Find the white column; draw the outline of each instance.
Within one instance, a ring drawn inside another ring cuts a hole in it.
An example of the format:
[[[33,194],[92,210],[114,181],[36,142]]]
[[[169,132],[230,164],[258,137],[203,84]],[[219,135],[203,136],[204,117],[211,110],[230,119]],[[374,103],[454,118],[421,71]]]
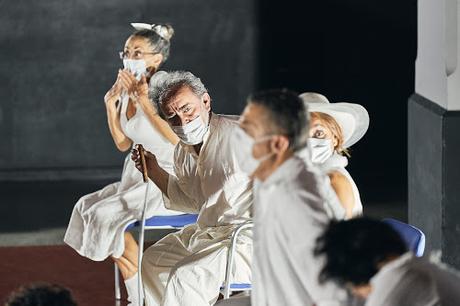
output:
[[[459,59],[460,55],[459,51],[460,35],[459,27],[460,7],[458,0],[419,0],[418,5],[418,48],[416,64],[416,74],[415,91],[420,95],[438,104],[447,110],[460,110],[460,76]]]

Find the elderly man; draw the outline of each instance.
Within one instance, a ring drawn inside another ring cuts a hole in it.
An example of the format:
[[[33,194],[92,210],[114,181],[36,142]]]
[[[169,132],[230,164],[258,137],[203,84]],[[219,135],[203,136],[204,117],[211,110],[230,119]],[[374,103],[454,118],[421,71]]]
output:
[[[250,209],[253,202],[251,179],[240,169],[236,154],[239,148],[230,142],[232,133],[238,128],[238,123],[232,118],[211,113],[211,98],[201,81],[189,72],[170,72],[158,85],[155,90],[160,112],[181,140],[176,147],[174,156],[175,176],[170,175],[159,166],[154,155],[147,153],[146,158],[149,178],[158,186],[165,196],[167,208],[186,212],[199,214],[197,224],[191,225],[176,233],[170,234],[145,251],[141,268],[147,305],[189,305],[193,306],[213,305],[218,298],[220,288],[224,280],[229,239],[236,226],[250,219]],[[248,232],[237,248],[233,281],[250,282],[251,240]],[[139,170],[140,164],[139,151],[133,150],[132,157]]]
[[[303,160],[296,153],[307,145],[308,131],[308,118],[304,104],[297,94],[286,90],[272,90],[255,94],[251,96],[241,118],[241,129],[235,133],[235,142],[239,143],[239,155],[244,162],[240,165],[246,172],[255,177],[254,188],[254,245],[252,305],[261,306],[274,305],[304,306],[341,305],[346,302],[346,291],[332,283],[320,284],[318,278],[323,260],[313,255],[316,239],[329,222],[326,206],[333,204],[337,205],[338,199],[331,187],[328,178],[313,166],[309,159]],[[249,299],[229,299],[221,305],[249,305]]]

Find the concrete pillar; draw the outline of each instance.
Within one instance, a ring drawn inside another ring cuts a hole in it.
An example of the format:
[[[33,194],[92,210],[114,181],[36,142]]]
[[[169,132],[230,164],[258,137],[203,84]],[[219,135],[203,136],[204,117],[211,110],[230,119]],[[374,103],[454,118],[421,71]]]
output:
[[[459,29],[460,15],[460,6],[457,0],[418,0],[418,47],[416,65],[415,93],[409,100],[408,117],[408,154],[409,222],[421,228],[427,236],[427,252],[434,250],[441,250],[443,260],[460,269],[460,84],[459,53],[460,33]]]

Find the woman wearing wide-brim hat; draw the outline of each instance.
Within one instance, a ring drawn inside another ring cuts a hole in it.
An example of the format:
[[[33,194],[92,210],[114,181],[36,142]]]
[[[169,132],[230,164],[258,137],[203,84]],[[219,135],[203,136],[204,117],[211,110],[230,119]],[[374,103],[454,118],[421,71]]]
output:
[[[345,218],[350,218],[361,215],[363,209],[358,188],[348,171],[344,168],[348,165],[348,149],[362,138],[365,134],[369,126],[369,117],[368,113],[364,107],[358,104],[341,102],[339,103],[330,103],[326,97],[320,94],[307,92],[300,95],[308,109],[310,116],[310,126],[308,146],[309,146],[311,161],[329,176],[331,184],[337,195],[341,204],[345,211]]]

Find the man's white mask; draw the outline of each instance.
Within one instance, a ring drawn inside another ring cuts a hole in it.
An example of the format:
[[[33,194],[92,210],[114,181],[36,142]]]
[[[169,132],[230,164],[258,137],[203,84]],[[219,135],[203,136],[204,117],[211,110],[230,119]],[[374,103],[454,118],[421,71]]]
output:
[[[312,162],[317,164],[321,164],[328,160],[333,154],[333,150],[332,141],[331,139],[327,139],[309,138],[308,141],[308,146],[310,150],[311,154],[311,158]]]
[[[199,116],[194,119],[183,126],[173,126],[172,129],[181,140],[184,143],[190,145],[196,145],[202,142],[206,133],[209,129],[209,124],[204,123],[203,119]]]

